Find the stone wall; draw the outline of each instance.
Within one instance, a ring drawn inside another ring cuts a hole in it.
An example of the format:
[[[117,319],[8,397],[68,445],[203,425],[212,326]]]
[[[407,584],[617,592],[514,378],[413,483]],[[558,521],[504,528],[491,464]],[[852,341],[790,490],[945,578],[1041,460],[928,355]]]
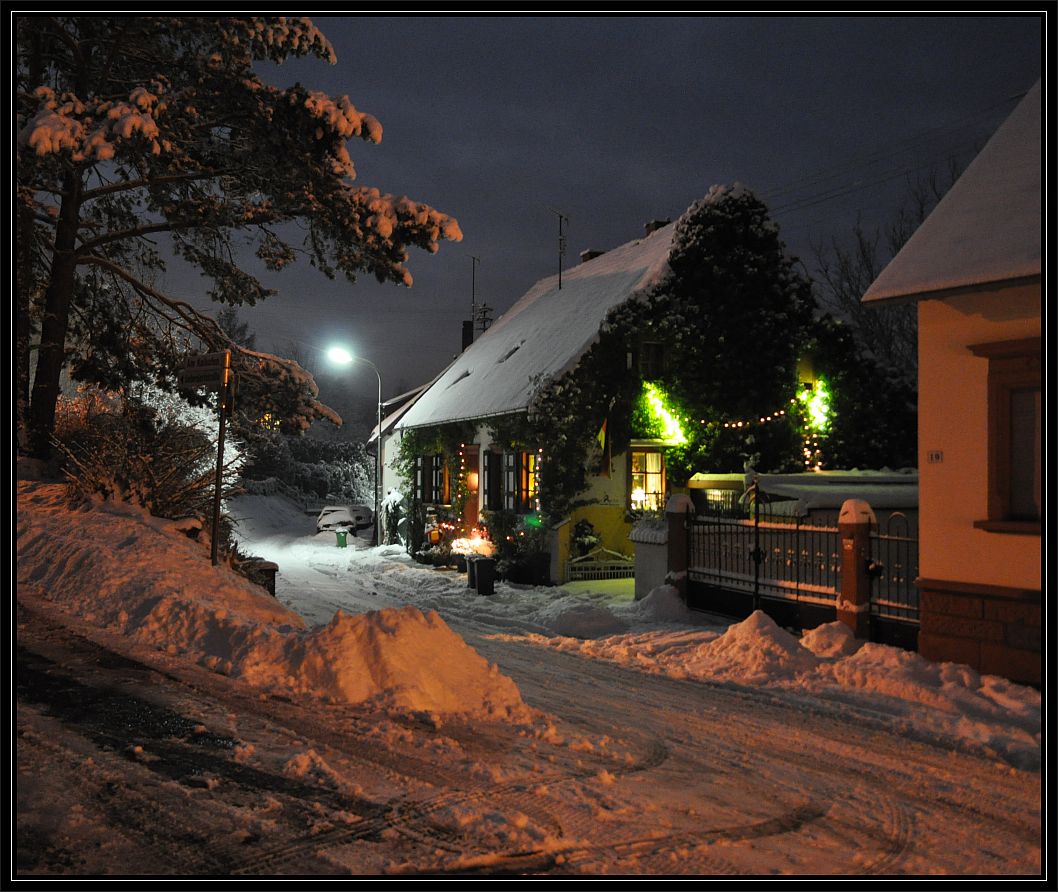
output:
[[[919,638],[920,655],[936,661],[948,661],[968,664],[984,674],[1000,675],[1020,683],[1040,686],[1042,678],[1042,600],[1040,591],[979,586],[924,579],[920,583],[921,624]]]

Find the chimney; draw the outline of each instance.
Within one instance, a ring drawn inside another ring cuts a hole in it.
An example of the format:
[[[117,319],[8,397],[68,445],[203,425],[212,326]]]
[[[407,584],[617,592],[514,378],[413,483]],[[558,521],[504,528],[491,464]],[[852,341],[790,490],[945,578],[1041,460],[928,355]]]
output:
[[[474,324],[473,320],[464,320],[462,324],[462,345],[461,352],[466,350],[474,341]]]
[[[587,249],[579,253],[581,263],[585,263],[607,252],[604,251],[591,249]]]
[[[644,235],[648,236],[659,229],[671,223],[671,219],[655,219],[645,224],[644,227],[645,232]]]

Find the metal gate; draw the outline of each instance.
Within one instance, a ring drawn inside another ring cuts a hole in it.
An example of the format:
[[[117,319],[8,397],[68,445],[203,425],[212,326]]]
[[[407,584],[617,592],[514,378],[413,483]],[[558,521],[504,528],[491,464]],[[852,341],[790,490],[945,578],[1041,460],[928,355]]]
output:
[[[835,619],[840,584],[841,546],[838,528],[775,511],[773,506],[757,503],[751,516],[738,508],[715,510],[690,520],[688,543],[688,602],[696,609],[738,617],[748,616],[753,610],[762,609],[781,624],[805,629]]]
[[[918,576],[918,535],[910,520],[904,513],[894,512],[884,523],[873,528],[870,535],[872,561],[871,572],[871,639],[916,650],[919,618],[919,593],[915,583]]]

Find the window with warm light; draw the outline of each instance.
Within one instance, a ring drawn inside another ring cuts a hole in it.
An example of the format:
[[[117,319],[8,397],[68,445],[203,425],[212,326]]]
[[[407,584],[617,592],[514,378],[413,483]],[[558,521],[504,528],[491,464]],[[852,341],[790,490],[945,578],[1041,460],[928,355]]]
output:
[[[522,514],[538,510],[539,464],[539,456],[537,452],[527,451],[508,451],[503,453],[503,472],[502,481],[503,497],[502,501],[504,509]]]
[[[663,453],[659,450],[633,449],[630,455],[630,505],[633,510],[659,511],[664,509],[665,478]]]
[[[538,471],[537,454],[533,452],[521,452],[520,457],[519,503],[519,512],[531,512],[537,509],[536,501],[538,485],[537,476]]]

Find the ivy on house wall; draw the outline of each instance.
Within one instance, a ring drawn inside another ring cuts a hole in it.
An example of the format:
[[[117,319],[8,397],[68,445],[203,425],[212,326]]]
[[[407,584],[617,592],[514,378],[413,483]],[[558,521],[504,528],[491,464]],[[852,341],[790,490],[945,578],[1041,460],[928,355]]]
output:
[[[494,441],[508,449],[544,448],[539,494],[544,516],[553,523],[581,505],[591,477],[605,458],[597,445],[604,422],[615,454],[622,452],[632,437],[678,441],[642,399],[644,392],[637,361],[642,343],[660,344],[666,362],[651,371],[650,381],[685,441],[665,447],[668,483],[681,487],[695,472],[742,472],[749,465],[767,473],[804,470],[805,431],[811,431],[813,405],[796,399],[801,389],[797,362],[807,356],[829,386],[830,408],[826,432],[816,431],[825,467],[873,467],[913,465],[915,452],[914,395],[906,385],[886,377],[876,362],[859,351],[846,328],[828,316],[818,317],[810,283],[787,252],[763,204],[746,189],[718,186],[677,220],[669,260],[671,272],[651,288],[611,310],[601,323],[599,336],[573,369],[556,379],[537,379],[529,410],[490,421]],[[445,440],[458,446],[465,434],[448,435]]]
[[[417,459],[422,456],[443,455],[446,463],[451,483],[452,507],[456,516],[461,515],[469,492],[460,464],[459,454],[465,444],[473,443],[478,428],[473,422],[458,422],[450,424],[404,429],[392,466],[403,479],[408,489],[412,493]]]

